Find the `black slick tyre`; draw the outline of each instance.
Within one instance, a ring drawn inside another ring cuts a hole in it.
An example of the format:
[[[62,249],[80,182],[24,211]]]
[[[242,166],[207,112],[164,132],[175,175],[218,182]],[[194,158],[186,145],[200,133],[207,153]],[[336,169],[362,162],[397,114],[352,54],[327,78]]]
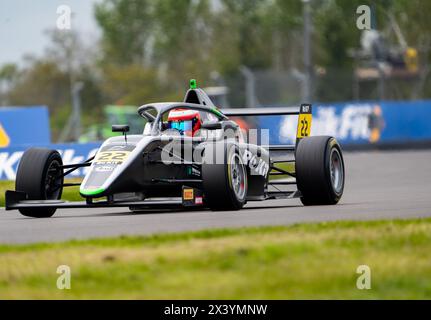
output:
[[[242,208],[246,202],[247,190],[247,169],[244,164],[238,147],[233,144],[225,143],[216,143],[205,148],[202,167],[202,176],[205,202],[211,210],[238,210]],[[220,152],[222,152],[222,159],[225,161],[217,161],[220,157]]]
[[[43,148],[31,148],[24,153],[18,167],[15,185],[15,190],[27,193],[27,200],[57,200],[61,198],[63,186],[62,170],[60,166],[62,166],[62,160],[60,155],[57,151]],[[41,218],[51,217],[55,212],[56,208],[23,208],[19,210],[22,215],[30,217]]]
[[[298,189],[301,193],[301,202],[305,205],[332,205],[338,203],[342,196],[344,189],[345,174],[344,163],[341,148],[335,138],[328,136],[314,136],[302,139],[299,143],[296,150],[296,161],[295,166],[296,178]]]

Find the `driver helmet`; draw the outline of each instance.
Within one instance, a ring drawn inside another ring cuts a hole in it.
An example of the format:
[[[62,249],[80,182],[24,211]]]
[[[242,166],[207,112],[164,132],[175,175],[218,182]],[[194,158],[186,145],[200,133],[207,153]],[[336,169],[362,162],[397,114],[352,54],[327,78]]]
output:
[[[169,112],[168,117],[168,129],[175,129],[179,131],[183,135],[190,136],[194,136],[197,131],[201,128],[201,119],[199,111],[187,109],[174,109]]]

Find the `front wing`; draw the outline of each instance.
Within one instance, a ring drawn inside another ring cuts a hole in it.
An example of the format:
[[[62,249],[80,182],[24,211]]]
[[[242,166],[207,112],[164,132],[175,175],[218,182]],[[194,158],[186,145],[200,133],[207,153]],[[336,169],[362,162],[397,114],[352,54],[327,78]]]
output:
[[[193,199],[185,198],[183,193],[183,197],[167,198],[151,198],[143,200],[137,200],[133,201],[129,200],[114,200],[84,201],[45,200],[27,200],[27,194],[23,192],[7,190],[6,193],[6,210],[11,210],[33,208],[55,208],[59,209],[72,208],[91,208],[114,207],[162,208],[185,207],[205,207],[205,203],[202,202],[202,198],[198,201],[198,197],[194,195]],[[259,201],[279,199],[287,199],[300,197],[301,195],[300,191],[277,191],[275,192],[268,192],[264,197],[248,198],[248,201]]]

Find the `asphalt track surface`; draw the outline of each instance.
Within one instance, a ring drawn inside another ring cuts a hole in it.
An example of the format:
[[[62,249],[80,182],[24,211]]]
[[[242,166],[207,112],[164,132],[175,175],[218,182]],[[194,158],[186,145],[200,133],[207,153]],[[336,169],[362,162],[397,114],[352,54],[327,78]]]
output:
[[[212,212],[208,210],[190,211],[148,211],[144,213],[133,213],[124,208],[82,209],[68,209],[58,210],[52,219],[34,219],[21,216],[18,211],[6,211],[0,208],[0,243],[16,243],[47,242],[124,235],[139,235],[216,228],[273,225],[287,225],[296,223],[343,220],[405,219],[410,218],[431,217],[431,150],[423,151],[396,151],[353,152],[345,153],[345,160],[347,175],[344,195],[339,205],[331,206],[303,207],[299,200],[276,200],[260,202],[249,202],[243,210],[228,212]]]

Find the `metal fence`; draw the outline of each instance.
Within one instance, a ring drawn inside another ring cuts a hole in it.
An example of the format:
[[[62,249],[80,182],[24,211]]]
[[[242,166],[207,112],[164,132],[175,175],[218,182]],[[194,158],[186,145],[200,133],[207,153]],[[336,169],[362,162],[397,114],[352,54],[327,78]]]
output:
[[[353,69],[326,69],[315,73],[311,80],[312,102],[333,102],[379,100],[418,100],[431,98],[431,75],[427,70],[423,70],[413,75],[401,75],[388,77],[384,75],[376,77],[358,78]],[[224,84],[229,90],[228,99],[229,105],[235,107],[245,107],[273,105],[289,105],[304,102],[304,76],[300,71],[279,72],[268,70],[253,70],[250,76],[245,76],[242,72],[225,79]]]

